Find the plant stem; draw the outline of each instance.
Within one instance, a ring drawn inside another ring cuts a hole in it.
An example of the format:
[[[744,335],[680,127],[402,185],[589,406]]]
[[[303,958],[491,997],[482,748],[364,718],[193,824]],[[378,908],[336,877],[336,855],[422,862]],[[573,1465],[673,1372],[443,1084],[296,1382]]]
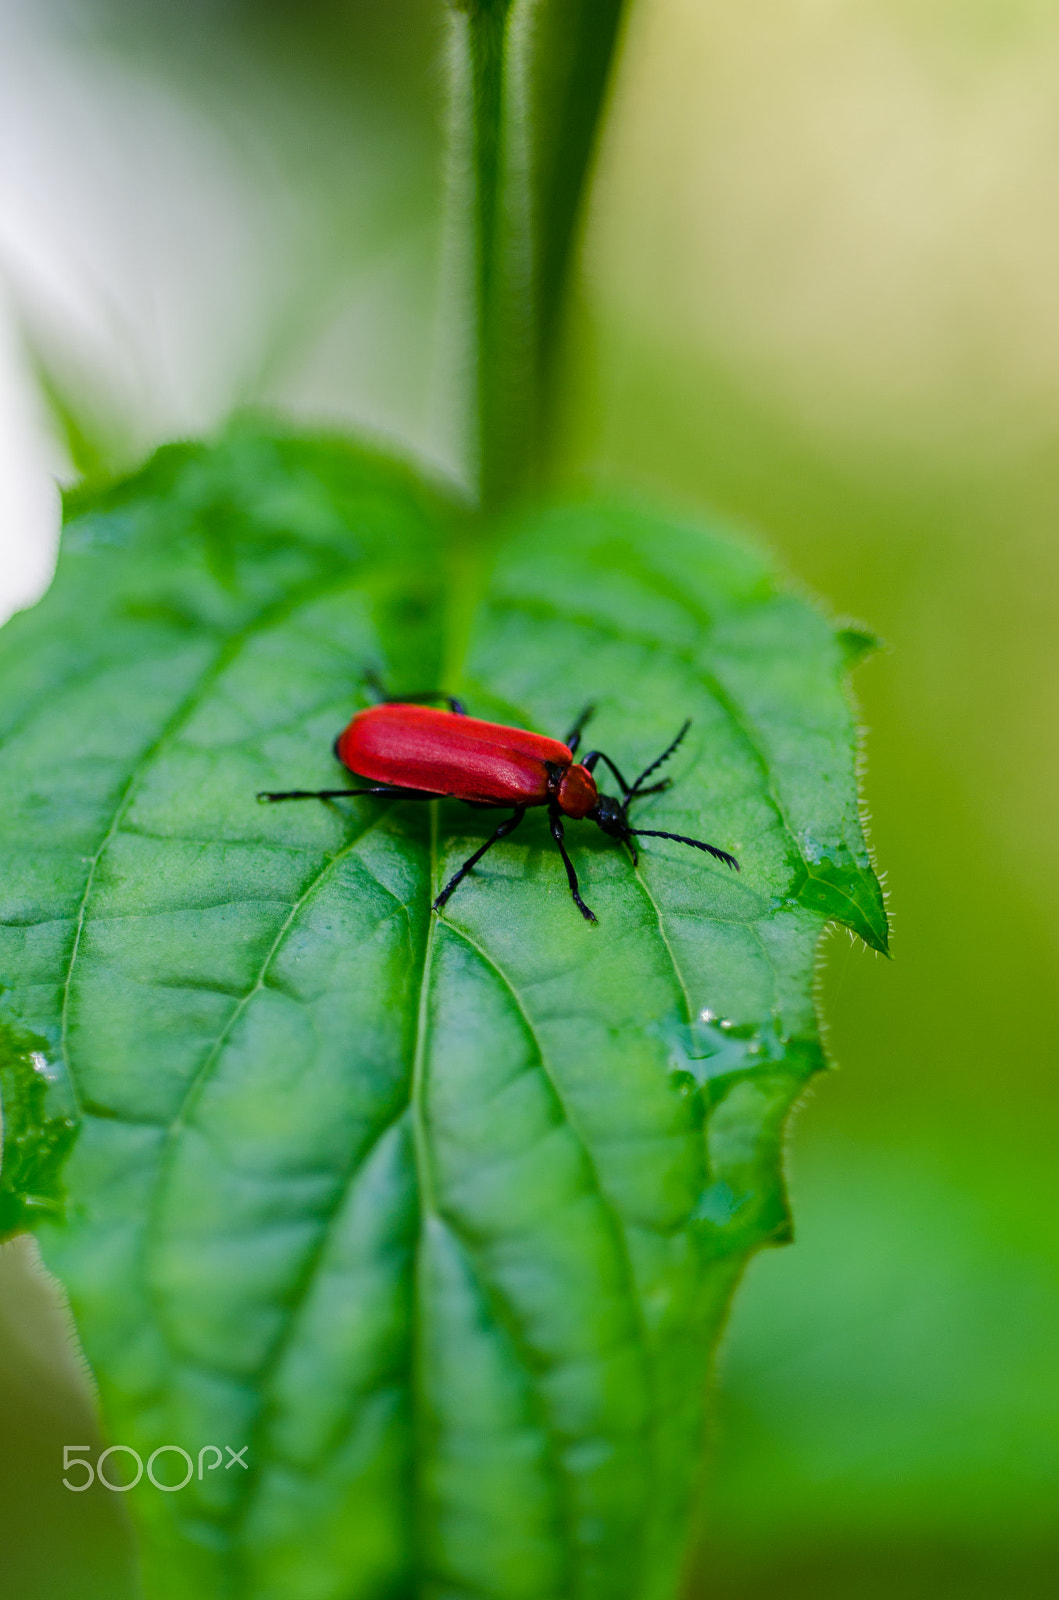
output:
[[[551,441],[562,415],[560,387],[560,351],[570,278],[576,268],[588,186],[626,10],[625,0],[542,0],[535,21],[537,67],[534,76],[536,143],[534,165],[534,214],[538,222],[535,242],[536,370],[535,452],[542,468],[549,458]]]
[[[511,65],[508,48],[509,0],[495,0],[479,5],[471,16],[470,33],[475,196],[476,392],[480,496],[483,509],[494,509],[508,498],[518,479],[520,464],[517,440],[533,411],[532,375],[527,363],[532,284],[516,285],[510,280],[518,258],[525,253],[530,224],[526,186],[513,183],[511,143],[520,131],[511,112]]]
[[[491,512],[534,485],[544,473],[550,421],[556,409],[556,359],[564,303],[588,174],[624,0],[454,0],[465,90],[459,110],[465,121],[472,199],[462,205],[474,242],[473,452],[481,507]]]

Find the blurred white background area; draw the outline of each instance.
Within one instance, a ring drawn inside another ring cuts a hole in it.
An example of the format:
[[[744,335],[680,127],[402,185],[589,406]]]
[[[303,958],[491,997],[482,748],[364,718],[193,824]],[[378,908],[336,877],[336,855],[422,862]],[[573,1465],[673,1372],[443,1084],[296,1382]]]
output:
[[[39,398],[35,377],[24,361],[17,330],[7,307],[0,301],[0,623],[15,609],[31,603],[44,591],[52,570],[59,532],[60,500],[56,479],[70,465],[56,439]]]
[[[300,42],[295,8],[264,1],[257,9],[229,0],[175,7],[155,0],[0,0],[0,615],[34,598],[48,579],[57,536],[54,479],[127,468],[162,441],[211,431],[239,406],[264,403],[311,419],[351,424],[446,463],[445,416],[431,415],[436,188],[434,135],[442,82],[430,55],[434,30],[420,26],[405,50],[363,5],[307,5],[317,28]]]

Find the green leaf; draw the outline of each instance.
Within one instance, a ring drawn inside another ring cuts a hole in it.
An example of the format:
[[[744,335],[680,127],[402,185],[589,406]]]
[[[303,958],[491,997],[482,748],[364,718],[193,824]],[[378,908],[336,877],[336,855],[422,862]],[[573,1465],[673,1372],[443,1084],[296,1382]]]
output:
[[[779,1160],[785,1114],[822,1060],[810,988],[817,946],[828,918],[884,949],[886,920],[859,826],[842,642],[815,609],[782,591],[761,559],[714,533],[623,504],[553,507],[484,533],[402,471],[348,446],[240,431],[215,446],[168,448],[131,481],[73,502],[52,592],[0,633],[0,953],[9,1023],[46,1041],[48,1116],[81,1123],[66,1169],[68,1223],[41,1228],[44,1257],[67,1285],[113,1441],[139,1450],[246,1447],[247,1468],[209,1464],[179,1492],[132,1489],[151,1596],[323,1600],[415,1594],[531,1600],[662,1600],[679,1578],[700,1451],[708,1354],[748,1253],[790,1234]],[[709,839],[739,855],[741,874],[675,843],[645,839],[639,865],[589,824],[566,829],[596,927],[581,920],[541,813],[487,856],[438,917],[429,910],[435,892],[496,822],[448,801],[257,805],[257,790],[335,784],[331,740],[365,698],[366,666],[406,693],[438,685],[461,692],[474,711],[560,735],[593,700],[592,743],[638,771],[692,718],[667,791],[643,803],[640,824]],[[161,1482],[185,1475],[181,1456],[155,1459]]]

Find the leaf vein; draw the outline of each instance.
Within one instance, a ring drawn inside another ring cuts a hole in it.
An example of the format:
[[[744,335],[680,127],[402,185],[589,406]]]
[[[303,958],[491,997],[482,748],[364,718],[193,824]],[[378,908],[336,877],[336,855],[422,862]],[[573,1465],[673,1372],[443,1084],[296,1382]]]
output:
[[[330,573],[326,581],[316,581],[264,607],[239,629],[221,638],[219,647],[206,665],[193,686],[176,707],[155,738],[134,762],[115,800],[113,814],[98,847],[89,860],[84,889],[75,916],[75,925],[62,979],[60,1015],[60,1047],[78,1109],[80,1104],[68,1053],[69,1011],[73,973],[79,955],[89,902],[100,861],[119,829],[144,772],[197,707],[206,691],[253,637],[319,596],[329,593],[336,587],[336,574]]]

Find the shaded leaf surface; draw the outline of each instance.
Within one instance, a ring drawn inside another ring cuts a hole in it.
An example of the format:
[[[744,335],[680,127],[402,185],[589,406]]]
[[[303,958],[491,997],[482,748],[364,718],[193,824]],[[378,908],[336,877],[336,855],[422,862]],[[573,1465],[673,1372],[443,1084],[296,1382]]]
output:
[[[756,555],[629,506],[580,506],[535,514],[475,547],[450,508],[396,470],[348,447],[239,433],[215,446],[164,450],[135,480],[74,503],[52,593],[0,634],[3,1005],[11,1021],[47,1042],[50,1117],[81,1120],[66,1170],[68,1225],[42,1230],[43,1251],[68,1287],[114,1440],[139,1448],[247,1445],[248,1471],[213,1468],[173,1495],[143,1483],[133,1492],[152,1594],[343,1600],[402,1595],[653,1600],[674,1592],[700,1448],[707,1357],[734,1280],[752,1248],[789,1235],[778,1153],[785,1113],[821,1059],[810,991],[814,952],[828,918],[885,947],[885,916],[859,828],[842,641],[815,611],[781,591]],[[640,824],[704,837],[739,855],[741,875],[673,843],[648,839],[639,866],[589,824],[567,828],[596,928],[576,914],[544,819],[534,812],[433,918],[432,895],[497,821],[449,802],[258,806],[256,790],[335,783],[331,741],[364,697],[366,663],[405,693],[441,683],[482,713],[561,736],[587,700],[599,705],[590,741],[637,771],[692,717],[668,792],[643,803]]]

